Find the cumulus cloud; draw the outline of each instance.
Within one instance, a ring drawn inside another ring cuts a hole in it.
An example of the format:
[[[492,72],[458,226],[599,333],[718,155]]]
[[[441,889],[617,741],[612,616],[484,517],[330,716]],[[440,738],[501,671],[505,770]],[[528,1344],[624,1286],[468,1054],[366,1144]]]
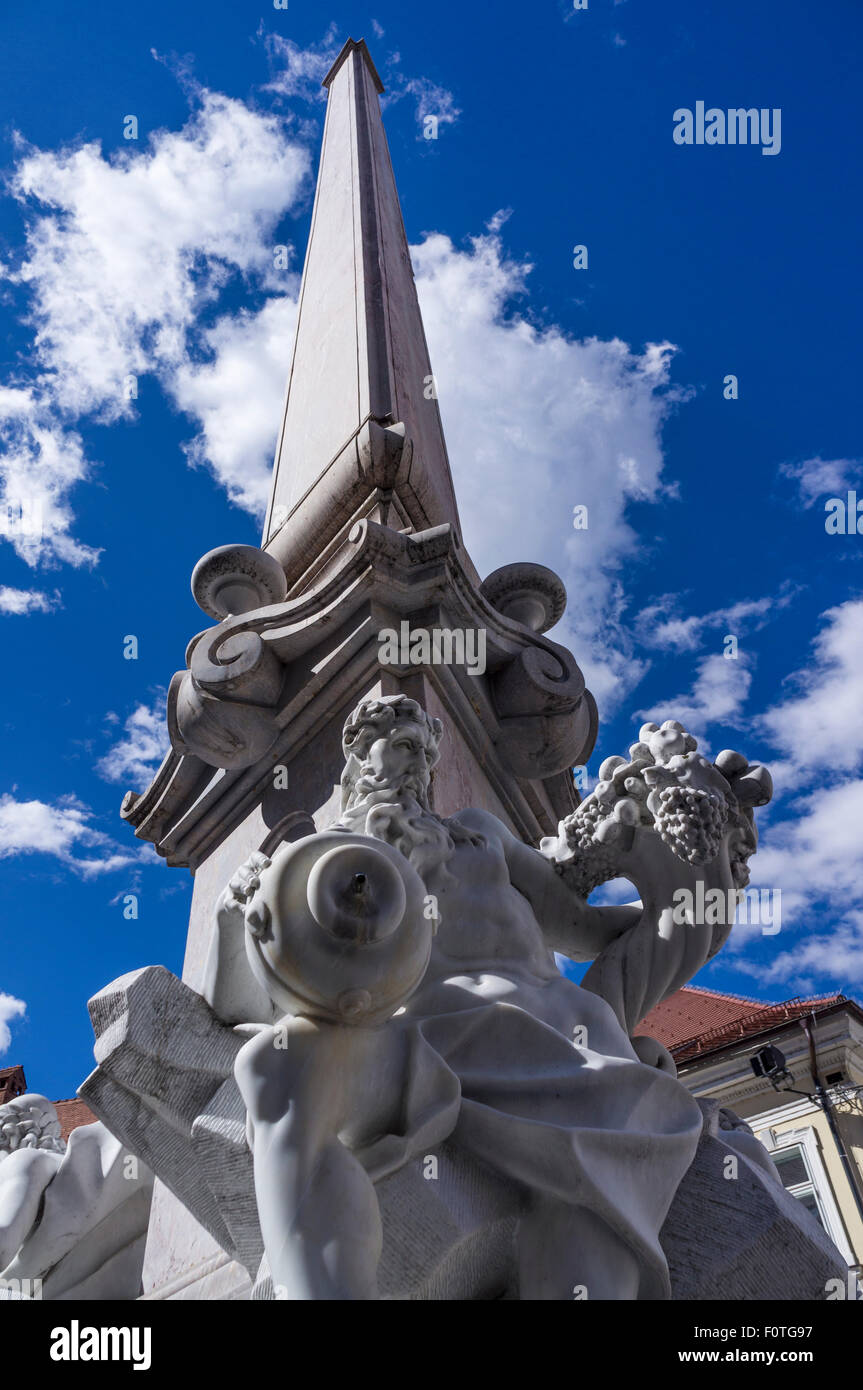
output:
[[[860,826],[863,821],[863,780],[857,779],[814,792],[790,806],[792,815],[778,823],[768,822],[752,865],[752,887],[781,891],[782,932],[770,941],[776,953],[769,959],[748,959],[741,955],[759,929],[736,928],[729,941],[726,964],[758,979],[765,987],[780,985],[788,992],[808,992],[816,988],[850,986],[863,984],[863,885],[859,873]]]
[[[792,694],[756,719],[753,727],[785,756],[780,762],[769,761],[783,815],[765,817],[758,853],[752,863],[752,886],[782,890],[782,936],[774,938],[776,953],[769,961],[734,958],[747,944],[747,933],[733,932],[729,945],[736,968],[757,978],[765,987],[779,985],[802,992],[843,983],[852,986],[863,982],[863,881],[859,873],[860,827],[863,822],[863,732],[860,715],[863,704],[863,600],[850,600],[821,614],[822,626],[812,645],[812,658],[787,680]],[[785,947],[785,929],[794,933],[793,943]]]
[[[863,460],[855,459],[823,460],[820,456],[798,463],[786,463],[780,466],[779,475],[796,483],[797,496],[806,508],[812,507],[819,499],[848,491],[860,478],[863,471]]]
[[[627,565],[639,559],[639,541],[625,514],[630,500],[655,501],[666,496],[660,430],[676,394],[668,385],[674,347],[667,343],[649,344],[639,353],[620,340],[573,340],[557,326],[539,327],[512,311],[513,303],[526,292],[530,267],[507,258],[497,234],[478,237],[465,249],[456,248],[448,237],[436,233],[412,250],[420,299],[468,548],[482,574],[516,558],[542,560],[563,574],[573,600],[560,637],[570,639],[604,715],[634,686],[643,667],[634,659],[632,636],[624,620],[623,579]],[[573,530],[573,507],[588,506],[588,529]]]
[[[186,350],[186,332],[206,300],[214,298],[231,270],[247,272],[269,268],[271,235],[281,213],[294,202],[310,170],[309,152],[286,137],[280,121],[219,94],[205,91],[187,125],[180,132],[157,131],[147,152],[122,151],[106,159],[97,143],[58,152],[33,151],[19,163],[11,187],[24,204],[46,210],[31,218],[27,236],[27,256],[14,278],[31,289],[31,315],[39,363],[49,378],[54,402],[77,415],[95,412],[108,421],[134,413],[126,379],[151,371],[176,368]]]
[[[6,1054],[11,1044],[11,1032],[8,1024],[14,1019],[23,1017],[26,1012],[26,1003],[7,993],[0,991],[0,1055]]]
[[[0,534],[11,543],[19,557],[29,565],[65,563],[76,567],[96,563],[100,551],[75,539],[70,531],[74,520],[69,498],[76,484],[86,479],[90,471],[80,436],[61,423],[48,391],[30,387],[0,387]]]
[[[267,51],[276,70],[267,90],[289,98],[299,98],[305,101],[326,100],[326,93],[321,84],[343,46],[338,40],[338,27],[333,23],[318,43],[302,47],[293,40],[274,32],[266,34]]]
[[[165,692],[161,692],[157,700],[150,706],[139,704],[125,720],[123,734],[97,763],[97,771],[105,780],[118,783],[130,783],[139,786],[148,784],[169,749],[169,742],[165,719]]]
[[[28,323],[33,333],[34,377],[0,389],[0,505],[16,524],[3,527],[19,554],[30,563],[60,561],[73,564],[94,563],[99,552],[72,538],[71,492],[93,469],[72,426],[84,417],[105,424],[134,416],[138,377],[151,372],[170,390],[181,367],[193,356],[202,313],[236,273],[266,284],[273,267],[273,235],[278,219],[305,194],[311,164],[308,149],[287,135],[282,120],[216,93],[202,91],[183,130],[155,132],[148,148],[104,156],[97,142],[57,151],[25,150],[10,184],[27,217],[26,245],[19,266],[6,275],[29,293]]]
[[[828,902],[843,912],[858,905],[863,906],[863,885],[859,870],[860,827],[863,822],[863,779],[854,779],[835,786],[814,791],[804,800],[796,800],[792,806],[795,817],[768,825],[753,864],[753,883],[783,888],[783,915],[799,911],[814,901]]]
[[[730,659],[718,652],[701,659],[697,664],[697,673],[690,691],[656,703],[650,708],[637,711],[634,718],[660,723],[669,718],[676,718],[698,737],[701,751],[705,751],[703,733],[711,725],[738,725],[752,680],[747,657],[741,652],[736,659]]]
[[[269,494],[276,432],[296,325],[297,306],[296,293],[270,297],[260,310],[222,317],[205,335],[207,358],[180,366],[170,389],[177,406],[195,420],[199,431],[186,450],[190,463],[208,468],[236,504],[262,519]]]
[[[816,773],[832,780],[837,774],[857,772],[863,764],[863,599],[852,599],[821,614],[823,626],[813,642],[813,659],[788,679],[794,693],[759,717],[755,725],[788,759],[798,779],[807,779]]]
[[[841,992],[858,991],[863,984],[863,912],[855,912],[831,931],[814,933],[804,938],[798,938],[791,949],[782,951],[769,963],[739,962],[737,968],[754,977],[766,988],[782,985],[783,990],[805,995],[826,987]]]
[[[647,646],[680,652],[697,650],[711,630],[740,637],[747,631],[757,631],[767,624],[775,613],[785,608],[792,601],[795,592],[789,585],[779,595],[746,600],[700,615],[680,616],[681,595],[664,595],[642,609],[638,618],[639,639]]]
[[[34,612],[42,612],[47,613],[55,610],[59,602],[59,597],[56,593],[52,596],[40,591],[30,590],[21,590],[5,586],[0,586],[0,613],[8,615],[24,615]]]
[[[93,812],[73,796],[63,796],[52,805],[39,800],[19,801],[9,793],[0,795],[0,858],[35,853],[53,856],[67,867],[84,878],[90,878],[123,868],[135,862],[136,856],[121,852],[110,837],[91,825]]]

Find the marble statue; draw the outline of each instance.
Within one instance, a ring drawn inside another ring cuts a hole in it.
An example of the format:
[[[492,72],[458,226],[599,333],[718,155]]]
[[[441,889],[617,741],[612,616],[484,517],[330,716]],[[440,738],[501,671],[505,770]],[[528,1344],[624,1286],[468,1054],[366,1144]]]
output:
[[[815,1298],[844,1266],[817,1221],[785,1190],[751,1134],[685,1089],[665,1048],[637,1031],[651,1007],[688,981],[722,945],[734,913],[701,912],[708,897],[727,904],[744,883],[756,840],[753,810],[770,798],[769,774],[728,750],[709,762],[680,723],[646,724],[627,756],[606,760],[597,789],[579,805],[571,770],[593,756],[599,712],[572,652],[548,636],[566,611],[565,585],[547,566],[518,560],[480,579],[463,537],[431,368],[380,106],[383,86],[365,42],[349,39],[325,78],[329,111],[262,547],[228,544],[209,551],[195,566],[191,590],[212,625],[192,637],[167,697],[170,750],[147,790],[126,795],[122,816],[169,863],[196,876],[182,979],[153,964],[108,983],[90,1002],[97,1066],[79,1092],[115,1135],[157,1173],[143,1278],[147,1298],[341,1300]],[[408,665],[382,634],[430,628],[450,637],[482,636],[483,670],[440,659]],[[619,876],[632,881],[640,901],[605,907],[587,901],[594,887]],[[580,985],[560,974],[554,953],[589,966]],[[733,1203],[722,1170],[729,1154],[740,1160]],[[449,747],[439,763],[445,715]]]
[[[515,1247],[520,1297],[561,1299],[582,1287],[592,1299],[667,1298],[669,1273],[657,1235],[702,1134],[702,1114],[658,1043],[628,1036],[645,1012],[687,980],[718,949],[728,930],[671,921],[672,894],[681,884],[742,885],[755,841],[752,807],[769,799],[769,777],[730,752],[710,764],[679,723],[645,727],[629,758],[606,761],[597,790],[538,852],[514,837],[494,815],[473,809],[444,820],[429,808],[429,785],[444,730],[416,702],[402,695],[362,701],[345,726],[341,818],[330,830],[252,858],[232,881],[220,909],[209,1000],[218,1015],[236,1018],[237,995],[266,1019],[238,1053],[234,1071],[246,1109],[261,1230],[274,1284],[289,1299],[375,1299],[382,1232],[375,1187],[380,1178],[445,1138],[520,1188],[524,1195]],[[594,907],[584,900],[593,886],[620,873],[632,878],[643,900],[629,906]],[[581,987],[559,973],[553,952],[593,964]]]
[[[753,810],[771,797],[770,774],[729,750],[708,761],[679,722],[644,726],[628,757],[606,759],[597,788],[534,850],[484,809],[441,818],[430,805],[444,727],[403,694],[363,699],[344,725],[340,811],[336,823],[250,855],[218,899],[202,994],[156,965],[115,980],[90,1001],[98,1066],[80,1092],[133,1153],[138,1153],[222,1251],[225,1296],[296,1300],[611,1299],[819,1297],[842,1260],[816,1221],[785,1190],[766,1152],[736,1116],[689,1095],[664,1047],[636,1031],[648,1010],[686,982],[724,943],[732,917],[696,905],[740,892],[757,842]],[[623,875],[636,885],[638,902],[597,907],[586,900],[596,885]],[[579,985],[559,972],[555,952],[590,965]],[[730,1155],[740,1174],[731,1206],[723,1175]]]
[[[28,1093],[0,1106],[0,1299],[36,1298],[55,1299],[133,1299],[138,1297],[153,1176],[100,1122],[76,1128],[64,1143],[55,1107],[44,1096]]]

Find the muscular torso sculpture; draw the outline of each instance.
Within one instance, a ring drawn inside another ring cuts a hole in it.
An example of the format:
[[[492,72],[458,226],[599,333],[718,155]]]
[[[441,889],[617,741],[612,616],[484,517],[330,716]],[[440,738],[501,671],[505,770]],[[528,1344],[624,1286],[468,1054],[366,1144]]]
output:
[[[224,896],[208,994],[217,1012],[237,1008],[238,951],[243,937],[251,969],[240,991],[248,1017],[269,1018],[267,994],[282,1017],[260,1029],[237,1057],[236,1076],[247,1110],[261,1228],[275,1285],[290,1299],[375,1299],[382,1233],[375,1183],[447,1138],[511,1182],[521,1201],[515,1256],[520,1298],[661,1298],[668,1295],[667,1272],[657,1233],[698,1143],[702,1116],[659,1044],[629,1036],[649,1008],[686,980],[721,944],[728,930],[691,920],[675,926],[673,891],[701,880],[720,889],[745,883],[745,863],[755,844],[751,807],[770,796],[767,776],[734,753],[707,764],[681,725],[646,726],[629,759],[608,759],[597,791],[539,852],[524,844],[490,813],[470,809],[444,821],[429,809],[428,788],[443,729],[414,702],[401,696],[361,703],[346,725],[342,815],[337,827],[244,865]],[[591,885],[617,873],[630,876],[643,900],[626,907],[593,907],[584,900]],[[560,974],[553,952],[595,963],[580,987]]]

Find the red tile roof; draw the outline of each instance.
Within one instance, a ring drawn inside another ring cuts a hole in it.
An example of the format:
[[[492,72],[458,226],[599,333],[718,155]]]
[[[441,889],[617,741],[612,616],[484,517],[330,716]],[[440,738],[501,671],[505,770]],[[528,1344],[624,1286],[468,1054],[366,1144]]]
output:
[[[687,985],[651,1011],[638,1027],[637,1033],[649,1034],[665,1045],[679,1063],[734,1041],[769,1029],[774,1026],[838,1003],[847,1002],[845,996],[838,993],[794,999],[774,1004]]]
[[[60,1123],[62,1138],[66,1141],[74,1128],[96,1122],[97,1118],[85,1103],[76,1097],[53,1102]],[[19,1064],[10,1067],[0,1068],[0,1103],[4,1103],[27,1090],[23,1069]]]
[[[95,1123],[97,1118],[85,1103],[77,1098],[73,1098],[54,1102],[55,1109],[60,1122],[62,1138],[66,1141],[73,1130],[80,1126]]]

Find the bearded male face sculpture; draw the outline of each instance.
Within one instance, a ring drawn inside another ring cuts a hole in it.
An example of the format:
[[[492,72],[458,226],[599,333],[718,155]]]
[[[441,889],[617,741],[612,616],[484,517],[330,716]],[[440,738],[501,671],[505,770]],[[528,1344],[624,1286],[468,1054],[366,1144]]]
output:
[[[345,724],[342,742],[347,763],[342,778],[342,810],[346,811],[360,802],[381,793],[396,791],[415,798],[424,807],[428,808],[431,771],[438,761],[443,728],[441,720],[430,718],[418,703],[405,697],[390,697],[390,699],[371,699],[361,702]]]

